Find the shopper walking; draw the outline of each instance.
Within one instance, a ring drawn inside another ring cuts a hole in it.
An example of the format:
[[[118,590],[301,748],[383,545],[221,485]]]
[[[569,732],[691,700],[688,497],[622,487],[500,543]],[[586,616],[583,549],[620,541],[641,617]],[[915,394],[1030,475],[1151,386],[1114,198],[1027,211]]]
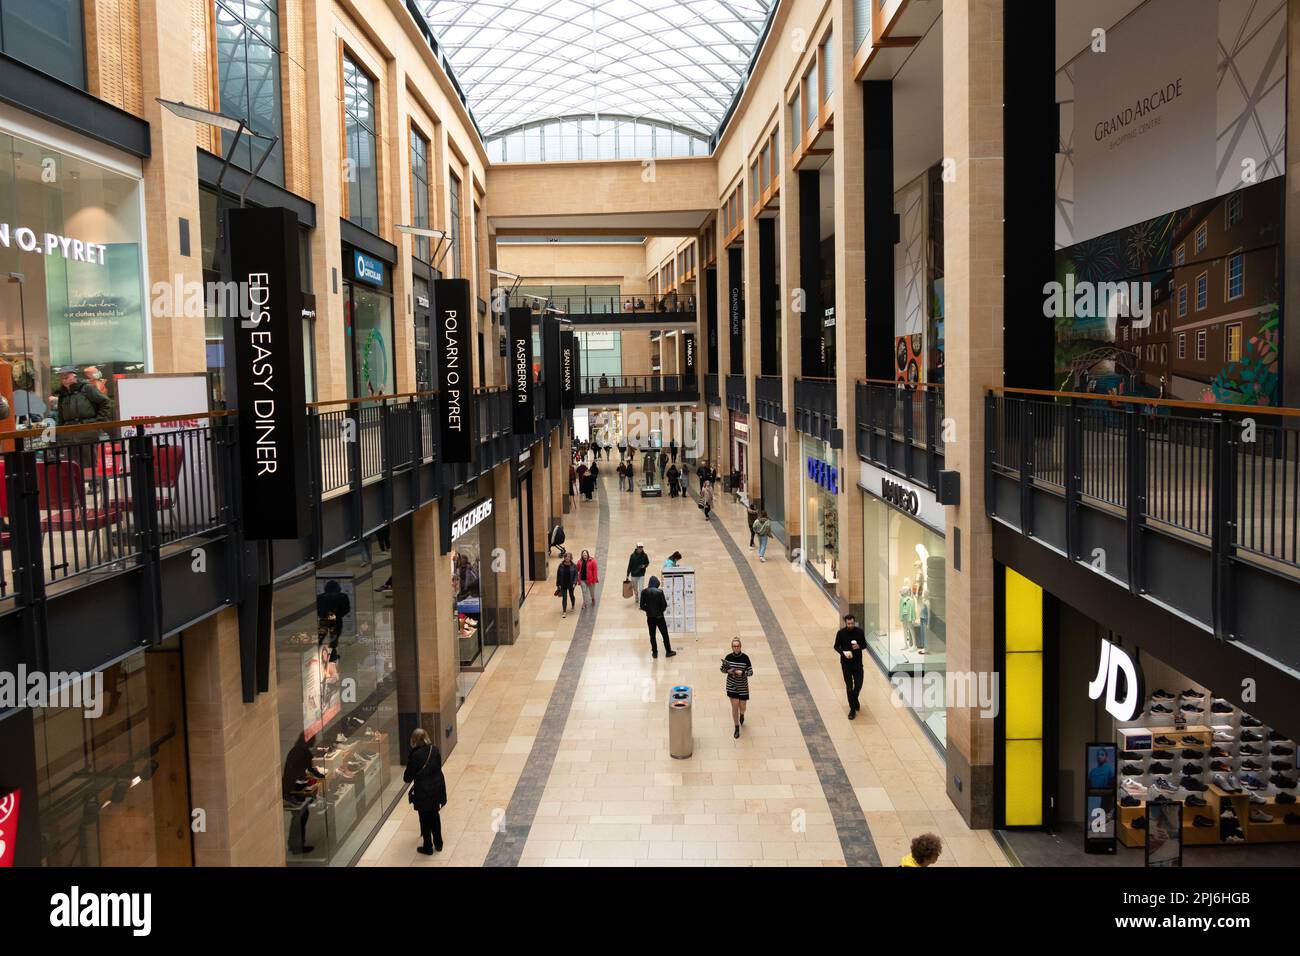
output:
[[[404,774],[404,781],[411,784],[408,799],[418,814],[422,843],[417,852],[429,856],[444,849],[440,821],[440,810],[447,805],[447,793],[445,779],[441,766],[441,754],[424,729],[416,728],[410,736],[410,749]]]
[[[556,585],[556,595],[561,597],[562,605],[562,618],[567,617],[567,611],[570,605],[576,607],[575,589],[579,581],[578,566],[574,563],[572,553],[566,553],[557,570]]]
[[[660,450],[658,457],[658,474],[666,474],[669,463],[669,457],[666,451]]]
[[[670,443],[669,449],[672,462],[676,464],[678,451],[678,446],[675,437]]]
[[[680,473],[675,463],[670,465],[665,475],[669,485],[670,497],[674,498],[678,497],[679,491],[679,481]]]
[[[713,484],[707,481],[702,487],[699,507],[703,510],[705,519],[710,521],[714,497]]]
[[[621,459],[617,469],[619,488],[621,490],[625,490],[627,479],[627,468]]]
[[[755,546],[756,533],[754,526],[757,521],[759,514],[759,509],[756,503],[751,500],[747,507],[747,519],[746,524],[750,531],[749,546],[752,550]]]
[[[753,675],[752,663],[749,657],[743,653],[742,643],[738,637],[732,640],[730,653],[723,658],[720,670],[726,675],[726,694],[730,701],[734,727],[733,738],[739,738],[749,697],[748,679]]]
[[[689,469],[684,466],[681,470],[678,477],[681,497],[685,500],[688,496]]]
[[[581,586],[583,595],[583,607],[587,608],[588,604],[594,608],[596,604],[595,586],[599,583],[598,567],[595,558],[586,550],[582,550],[578,565],[578,580]]]
[[[633,584],[634,596],[640,607],[640,597],[644,586],[645,574],[650,562],[650,558],[644,549],[643,543],[638,542],[629,559],[626,576]]]
[[[771,522],[765,510],[761,510],[751,526],[751,533],[758,539],[758,553],[760,562],[766,562],[765,556],[772,529]]]
[[[659,577],[651,576],[648,587],[641,592],[639,599],[639,608],[646,613],[648,632],[652,650],[652,658],[658,658],[658,647],[656,639],[656,631],[662,634],[666,657],[676,656],[676,652],[672,650],[665,617],[668,604],[666,597],[660,587]]]
[[[844,616],[844,625],[836,634],[834,648],[839,655],[842,674],[845,684],[849,708],[848,719],[853,720],[861,708],[859,698],[864,678],[863,651],[865,644],[864,630],[858,625],[852,613]]]

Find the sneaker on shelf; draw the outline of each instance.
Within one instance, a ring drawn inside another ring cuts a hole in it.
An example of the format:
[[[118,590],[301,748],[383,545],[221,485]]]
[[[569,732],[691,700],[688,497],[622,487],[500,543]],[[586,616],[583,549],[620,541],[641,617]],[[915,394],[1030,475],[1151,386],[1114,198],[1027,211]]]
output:
[[[1235,735],[1231,732],[1219,730],[1213,731],[1213,741],[1226,743],[1236,740]]]
[[[1271,729],[1268,733],[1268,740],[1274,742],[1288,740],[1281,733],[1274,729]]]
[[[1192,746],[1201,746],[1202,742],[1196,737],[1190,735],[1186,735],[1181,738],[1181,742],[1185,745]]]
[[[1148,771],[1153,774],[1172,774],[1172,767],[1159,763],[1152,763]],[[1125,772],[1129,772],[1126,768]]]
[[[1267,789],[1268,785],[1267,783],[1254,774],[1246,773],[1239,778],[1242,784],[1249,789],[1260,790]]]
[[[1212,758],[1222,758],[1231,759],[1232,755],[1231,752],[1221,747],[1216,746],[1211,749],[1210,754]]]
[[[1269,801],[1267,797],[1257,792],[1251,792],[1249,795],[1249,802],[1252,804],[1267,805]]]
[[[1151,757],[1156,760],[1171,760],[1175,757],[1173,751],[1163,750],[1156,750],[1151,752]]]
[[[1262,722],[1250,715],[1243,713],[1240,720],[1240,724],[1244,727],[1262,727]]]
[[[1263,765],[1251,759],[1246,759],[1241,762],[1241,769],[1249,771],[1257,771],[1263,769]]]
[[[1244,755],[1251,756],[1263,755],[1263,750],[1250,744],[1245,744],[1239,747],[1239,752]]]
[[[1286,747],[1279,745],[1275,745],[1269,749],[1269,753],[1276,756],[1290,756],[1294,754],[1294,748]]]
[[[1158,746],[1167,747],[1176,745],[1176,741],[1164,735],[1154,737],[1154,743]]]
[[[1193,826],[1199,828],[1212,828],[1215,824],[1211,818],[1199,814],[1194,817]]]
[[[1204,708],[1192,703],[1184,703],[1179,708],[1180,712],[1189,713],[1200,714],[1204,712]]]
[[[1204,807],[1208,805],[1208,802],[1203,798],[1193,793],[1188,795],[1184,802],[1187,807]]]
[[[1135,797],[1125,794],[1119,800],[1120,805],[1126,807],[1135,807],[1141,805],[1142,801]]]
[[[1126,763],[1122,768],[1121,773],[1128,775],[1140,775],[1144,773],[1143,769],[1141,767]]]
[[[1240,740],[1252,743],[1257,742],[1261,742],[1265,739],[1263,736],[1253,731],[1245,730],[1240,734]]]
[[[1204,771],[1203,767],[1199,764],[1195,763],[1183,763],[1180,768],[1180,773],[1189,776],[1200,776]]]
[[[1211,712],[1218,714],[1229,714],[1233,712],[1233,707],[1225,701],[1219,700],[1214,700],[1211,705]]]
[[[1175,696],[1162,688],[1157,688],[1151,695],[1151,699],[1158,701],[1166,701],[1175,699]]]
[[[1297,782],[1296,778],[1286,776],[1282,774],[1273,774],[1269,779],[1271,783],[1280,789],[1285,790],[1293,789],[1297,786]]]
[[[1235,811],[1231,804],[1224,804],[1220,811],[1220,819],[1232,820],[1236,819]]]
[[[1131,827],[1135,829],[1146,829],[1146,817],[1140,816],[1134,819],[1131,824]]]
[[[1203,699],[1205,695],[1201,692],[1193,689],[1186,689],[1181,693],[1181,697],[1188,699],[1197,699],[1195,700]]]
[[[1220,760],[1215,760],[1210,763],[1211,770],[1215,772],[1226,773],[1232,772],[1232,768],[1230,764]]]
[[[1224,842],[1233,844],[1245,842],[1245,836],[1240,830],[1236,830],[1228,834],[1228,836],[1224,838]]]
[[[1173,785],[1165,777],[1154,777],[1153,785],[1156,790],[1168,793],[1176,792],[1178,788]]]
[[[1292,768],[1290,763],[1286,761],[1276,760],[1270,762],[1270,768],[1274,771],[1284,773],[1291,770]]]
[[[1124,750],[1119,753],[1119,758],[1126,761],[1140,761],[1145,759],[1146,755],[1139,752]]]
[[[1157,703],[1151,705],[1150,710],[1151,713],[1168,715],[1173,713],[1173,708]]]
[[[1213,783],[1220,789],[1228,793],[1240,793],[1242,788],[1237,783],[1231,773],[1223,772],[1215,772],[1212,777]]]
[[[1181,752],[1181,757],[1185,760],[1200,760],[1203,756],[1203,751],[1192,749],[1183,749]]]
[[[1208,789],[1206,785],[1195,778],[1190,776],[1183,776],[1179,782],[1182,788],[1189,791],[1203,792]]]
[[[1296,796],[1284,791],[1276,794],[1274,798],[1276,803],[1283,804],[1292,804],[1296,803]]]
[[[1131,777],[1122,778],[1121,787],[1126,793],[1132,796],[1145,799],[1148,795],[1150,789],[1148,785],[1138,780]]]

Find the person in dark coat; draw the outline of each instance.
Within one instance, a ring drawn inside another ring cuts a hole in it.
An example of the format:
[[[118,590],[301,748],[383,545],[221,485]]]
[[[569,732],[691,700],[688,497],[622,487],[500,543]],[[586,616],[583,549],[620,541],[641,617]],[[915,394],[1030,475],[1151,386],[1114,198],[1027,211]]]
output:
[[[668,481],[670,488],[670,497],[677,498],[680,490],[680,484],[679,480],[680,474],[678,466],[674,463],[669,466],[665,476]]]
[[[331,652],[330,661],[338,661],[337,647],[343,628],[345,619],[351,610],[350,601],[337,580],[328,580],[323,591],[317,598],[316,604],[318,617],[318,647],[328,640]]]
[[[662,634],[667,658],[675,656],[676,652],[672,651],[665,616],[668,605],[666,597],[660,587],[659,577],[651,576],[648,587],[641,592],[639,606],[646,615],[653,659],[659,657],[656,636],[657,631]]]
[[[557,570],[556,584],[557,588],[557,595],[561,596],[562,602],[562,617],[567,617],[567,610],[570,605],[576,607],[575,589],[579,581],[579,570],[570,552],[566,552]]]
[[[410,750],[404,775],[404,781],[411,784],[408,797],[418,815],[423,843],[416,851],[429,856],[443,849],[443,844],[439,812],[447,803],[446,783],[441,767],[441,755],[423,728],[415,728],[410,739]]]

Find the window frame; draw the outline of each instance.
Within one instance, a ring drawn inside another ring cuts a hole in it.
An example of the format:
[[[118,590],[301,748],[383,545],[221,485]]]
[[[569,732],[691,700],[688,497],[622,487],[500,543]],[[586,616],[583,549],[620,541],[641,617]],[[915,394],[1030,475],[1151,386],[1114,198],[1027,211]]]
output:
[[[352,217],[352,183],[348,183],[347,175],[342,175],[344,218],[361,228],[378,235],[380,228],[380,200],[383,193],[381,141],[379,130],[379,81],[359,60],[347,45],[341,43],[339,80],[340,110],[342,122],[341,136],[345,161],[351,157],[348,141],[347,72],[347,65],[351,64],[357,74],[366,78],[369,84],[370,94],[368,102],[373,120],[373,128],[367,127],[357,118],[359,127],[370,133],[373,146],[375,192],[374,199],[374,229],[370,230],[365,223],[365,211],[363,205],[360,222]],[[356,183],[360,183],[359,166]]]
[[[1225,362],[1235,362],[1241,359],[1244,332],[1243,323],[1239,321],[1225,325],[1224,332],[1225,336],[1224,347]],[[1236,356],[1232,355],[1232,345],[1234,331],[1236,335]]]
[[[1236,300],[1245,296],[1244,250],[1239,249],[1227,256],[1225,260],[1224,293],[1225,302]],[[1239,277],[1240,289],[1236,294],[1232,294],[1232,265],[1235,261],[1241,265]]]
[[[1206,361],[1208,357],[1208,330],[1199,328],[1196,332],[1196,361],[1201,362]]]

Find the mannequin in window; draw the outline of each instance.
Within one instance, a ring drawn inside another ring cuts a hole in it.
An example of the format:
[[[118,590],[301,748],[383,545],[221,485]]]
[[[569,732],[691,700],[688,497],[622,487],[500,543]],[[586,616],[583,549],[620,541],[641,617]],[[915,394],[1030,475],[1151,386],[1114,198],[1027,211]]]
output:
[[[917,602],[911,578],[905,578],[899,593],[898,615],[902,628],[905,649],[915,646],[915,626],[918,620]]]

